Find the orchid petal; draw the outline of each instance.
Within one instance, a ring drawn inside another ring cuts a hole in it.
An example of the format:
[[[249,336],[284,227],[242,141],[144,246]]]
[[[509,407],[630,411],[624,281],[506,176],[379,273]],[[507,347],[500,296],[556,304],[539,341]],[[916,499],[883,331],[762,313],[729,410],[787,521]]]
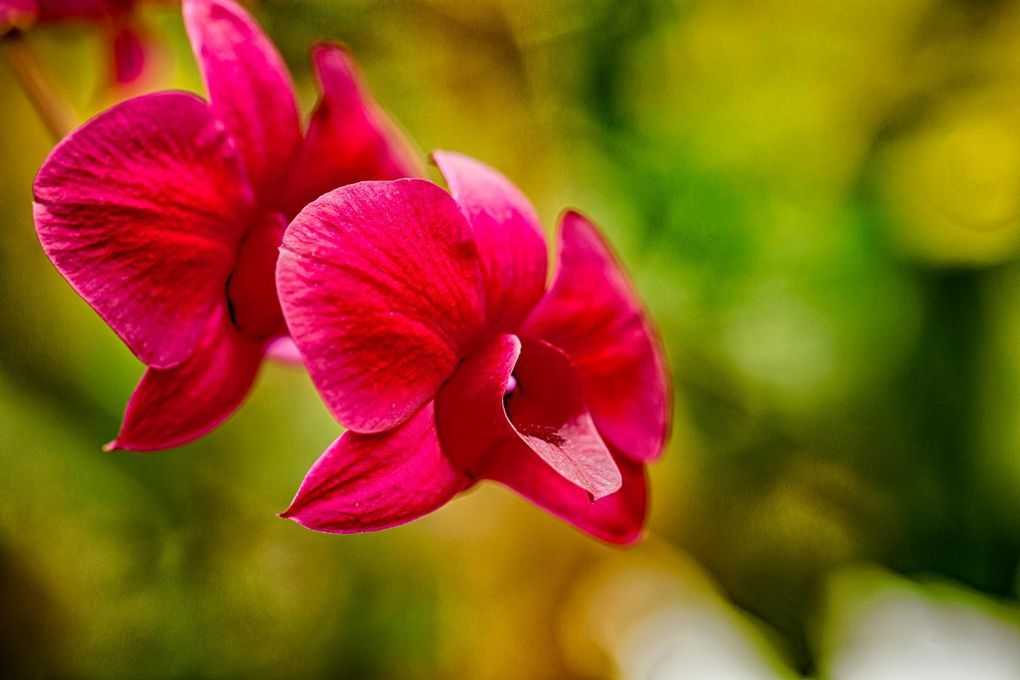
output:
[[[523,455],[519,448],[507,445],[493,452],[487,477],[504,484],[532,502],[583,531],[602,540],[617,544],[627,544],[639,539],[647,512],[647,482],[644,465],[633,461],[624,456],[616,455],[615,460],[621,474],[622,484],[618,492],[594,501],[585,491],[551,469],[535,456]]]
[[[317,197],[337,187],[363,180],[383,180],[424,175],[424,170],[411,145],[404,135],[375,103],[358,74],[352,59],[342,46],[332,43],[318,43],[312,49],[312,62],[322,94],[291,174],[287,202],[294,214]]]
[[[159,93],[128,100],[99,115],[66,138],[50,153],[35,181],[35,224],[42,246],[58,270],[140,358],[151,367],[166,368],[182,362],[196,346],[215,303],[221,301],[239,241],[246,228],[251,200],[239,162],[221,125],[213,117],[206,102],[186,93]]]
[[[225,310],[219,310],[212,318],[203,338],[193,354],[181,365],[168,369],[148,369],[130,399],[119,436],[106,448],[143,451],[169,448],[185,444],[212,430],[233,413],[246,397],[257,374],[266,343],[251,339],[239,333],[230,321]]]
[[[38,15],[38,8],[35,0],[0,0],[0,36],[14,29],[25,29],[34,22]]]
[[[485,344],[464,361],[459,369],[441,391],[437,400],[437,418],[444,447],[451,459],[472,476],[486,476],[490,452],[496,448],[515,449],[520,458],[537,456],[565,479],[599,499],[619,490],[621,482],[619,470],[584,407],[579,382],[565,354],[543,342],[531,340],[522,342],[514,335],[502,335]]]
[[[404,179],[386,182],[364,182],[339,188],[308,205],[292,222],[285,233],[276,275],[284,316],[319,391],[334,416],[348,428],[361,432],[377,432],[397,426],[434,397],[440,386],[451,374],[482,331],[484,310],[477,252],[468,226],[450,195],[426,180]]]
[[[442,453],[436,433],[433,406],[429,403],[396,429],[375,434],[346,433],[330,446],[309,471],[290,507],[281,515],[313,530],[334,533],[357,533],[384,529],[408,522],[437,509],[470,484],[470,480],[452,465]]]
[[[281,363],[296,366],[303,366],[304,361],[297,346],[289,336],[282,336],[271,341],[267,347],[266,356],[271,359]]]
[[[487,314],[492,330],[510,330],[516,327],[541,298],[544,292],[547,270],[547,251],[539,220],[530,202],[509,180],[492,168],[472,158],[454,152],[436,151],[431,156],[448,183],[451,192],[471,226],[478,246],[487,297]]]
[[[129,25],[123,24],[116,27],[112,40],[113,61],[114,69],[114,82],[121,85],[125,85],[135,82],[141,75],[145,66],[147,47],[146,43],[136,29]]]
[[[187,33],[207,86],[213,110],[236,141],[250,180],[261,196],[277,191],[279,181],[287,171],[300,142],[300,120],[291,79],[285,64],[272,43],[248,13],[232,0],[183,0],[183,12]]]
[[[671,409],[669,379],[661,345],[644,310],[627,277],[595,226],[583,216],[569,211],[563,218],[559,270],[553,286],[526,322],[524,333],[542,338],[567,353],[581,378],[585,400],[602,435],[627,456],[639,461],[652,460],[661,454],[668,432]]]

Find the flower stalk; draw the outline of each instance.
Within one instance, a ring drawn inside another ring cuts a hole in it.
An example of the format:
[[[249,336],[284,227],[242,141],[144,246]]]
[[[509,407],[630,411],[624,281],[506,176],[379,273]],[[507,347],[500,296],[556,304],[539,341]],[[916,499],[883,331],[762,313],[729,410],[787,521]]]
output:
[[[54,142],[61,140],[70,133],[74,126],[75,117],[65,99],[57,95],[54,88],[26,42],[23,34],[18,29],[5,34],[0,41],[3,54],[20,85]]]

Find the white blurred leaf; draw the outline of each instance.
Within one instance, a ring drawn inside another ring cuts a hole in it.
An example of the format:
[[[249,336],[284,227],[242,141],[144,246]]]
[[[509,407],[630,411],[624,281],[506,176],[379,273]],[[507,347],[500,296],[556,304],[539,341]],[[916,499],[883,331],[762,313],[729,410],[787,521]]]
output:
[[[835,680],[1015,680],[1020,677],[1020,612],[957,586],[941,585],[925,587],[876,569],[855,569],[838,574],[830,583],[820,657],[823,677]]]

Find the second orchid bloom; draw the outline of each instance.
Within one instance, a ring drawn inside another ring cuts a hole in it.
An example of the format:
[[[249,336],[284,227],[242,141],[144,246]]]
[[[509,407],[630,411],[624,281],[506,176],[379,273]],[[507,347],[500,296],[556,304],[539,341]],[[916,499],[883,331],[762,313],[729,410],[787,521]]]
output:
[[[655,334],[626,277],[591,221],[570,211],[562,219],[560,266],[552,287],[546,292],[546,250],[534,209],[514,186],[491,168],[461,155],[441,152],[433,156],[450,187],[450,193],[423,179],[365,182],[331,191],[306,207],[288,226],[276,275],[283,311],[315,384],[336,418],[349,429],[314,465],[285,516],[316,530],[343,533],[383,529],[429,513],[483,478],[496,480],[588,533],[610,542],[627,543],[639,536],[648,505],[644,464],[661,453],[669,427],[669,390],[666,366]]]
[[[289,73],[276,50],[247,13],[230,0],[184,0],[185,25],[209,92],[209,102],[186,92],[160,92],[119,103],[73,132],[49,154],[35,181],[35,223],[42,246],[56,267],[148,367],[128,405],[122,430],[110,447],[137,450],[169,448],[199,437],[229,416],[247,394],[268,348],[287,335],[274,287],[274,270],[281,236],[290,218],[319,194],[348,182],[420,174],[420,168],[405,142],[362,91],[348,55],[337,45],[319,44],[311,55],[323,94],[304,136]]]

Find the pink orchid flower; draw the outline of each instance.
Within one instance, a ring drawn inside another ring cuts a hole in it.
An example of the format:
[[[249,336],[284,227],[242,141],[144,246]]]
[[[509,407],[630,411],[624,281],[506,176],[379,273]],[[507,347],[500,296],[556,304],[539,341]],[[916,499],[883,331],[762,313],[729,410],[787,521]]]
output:
[[[149,50],[144,31],[138,25],[135,14],[137,0],[0,0],[0,35],[14,29],[24,30],[35,24],[43,24],[82,20],[95,22],[105,27],[108,33],[113,67],[113,80],[118,84],[125,85],[136,81],[142,74]]]
[[[630,283],[595,226],[581,214],[568,211],[562,219],[559,272],[546,292],[547,252],[535,211],[518,189],[489,166],[459,154],[438,152],[433,156],[451,191],[421,179],[363,182],[334,190],[305,207],[286,230],[278,263],[277,283],[284,315],[316,386],[335,418],[349,429],[314,464],[284,515],[313,530],[338,533],[373,531],[401,524],[435,510],[482,478],[498,481],[582,530],[608,542],[627,543],[638,538],[647,510],[645,463],[660,456],[667,436],[671,390],[659,341]]]
[[[177,446],[208,432],[231,414],[248,393],[268,346],[287,335],[273,281],[278,248],[287,221],[309,201],[329,189],[355,180],[393,178],[420,173],[418,165],[402,138],[363,91],[347,53],[333,44],[319,44],[311,54],[323,95],[303,138],[290,77],[281,57],[248,14],[230,0],[184,0],[185,25],[206,82],[210,102],[186,92],[163,92],[137,97],[110,108],[70,135],[51,152],[35,180],[35,224],[43,247],[53,264],[148,367],[128,404],[123,426],[110,448],[148,450]]]
[[[38,12],[36,0],[0,0],[0,36],[10,31],[18,29],[22,30],[30,26],[36,19]]]

